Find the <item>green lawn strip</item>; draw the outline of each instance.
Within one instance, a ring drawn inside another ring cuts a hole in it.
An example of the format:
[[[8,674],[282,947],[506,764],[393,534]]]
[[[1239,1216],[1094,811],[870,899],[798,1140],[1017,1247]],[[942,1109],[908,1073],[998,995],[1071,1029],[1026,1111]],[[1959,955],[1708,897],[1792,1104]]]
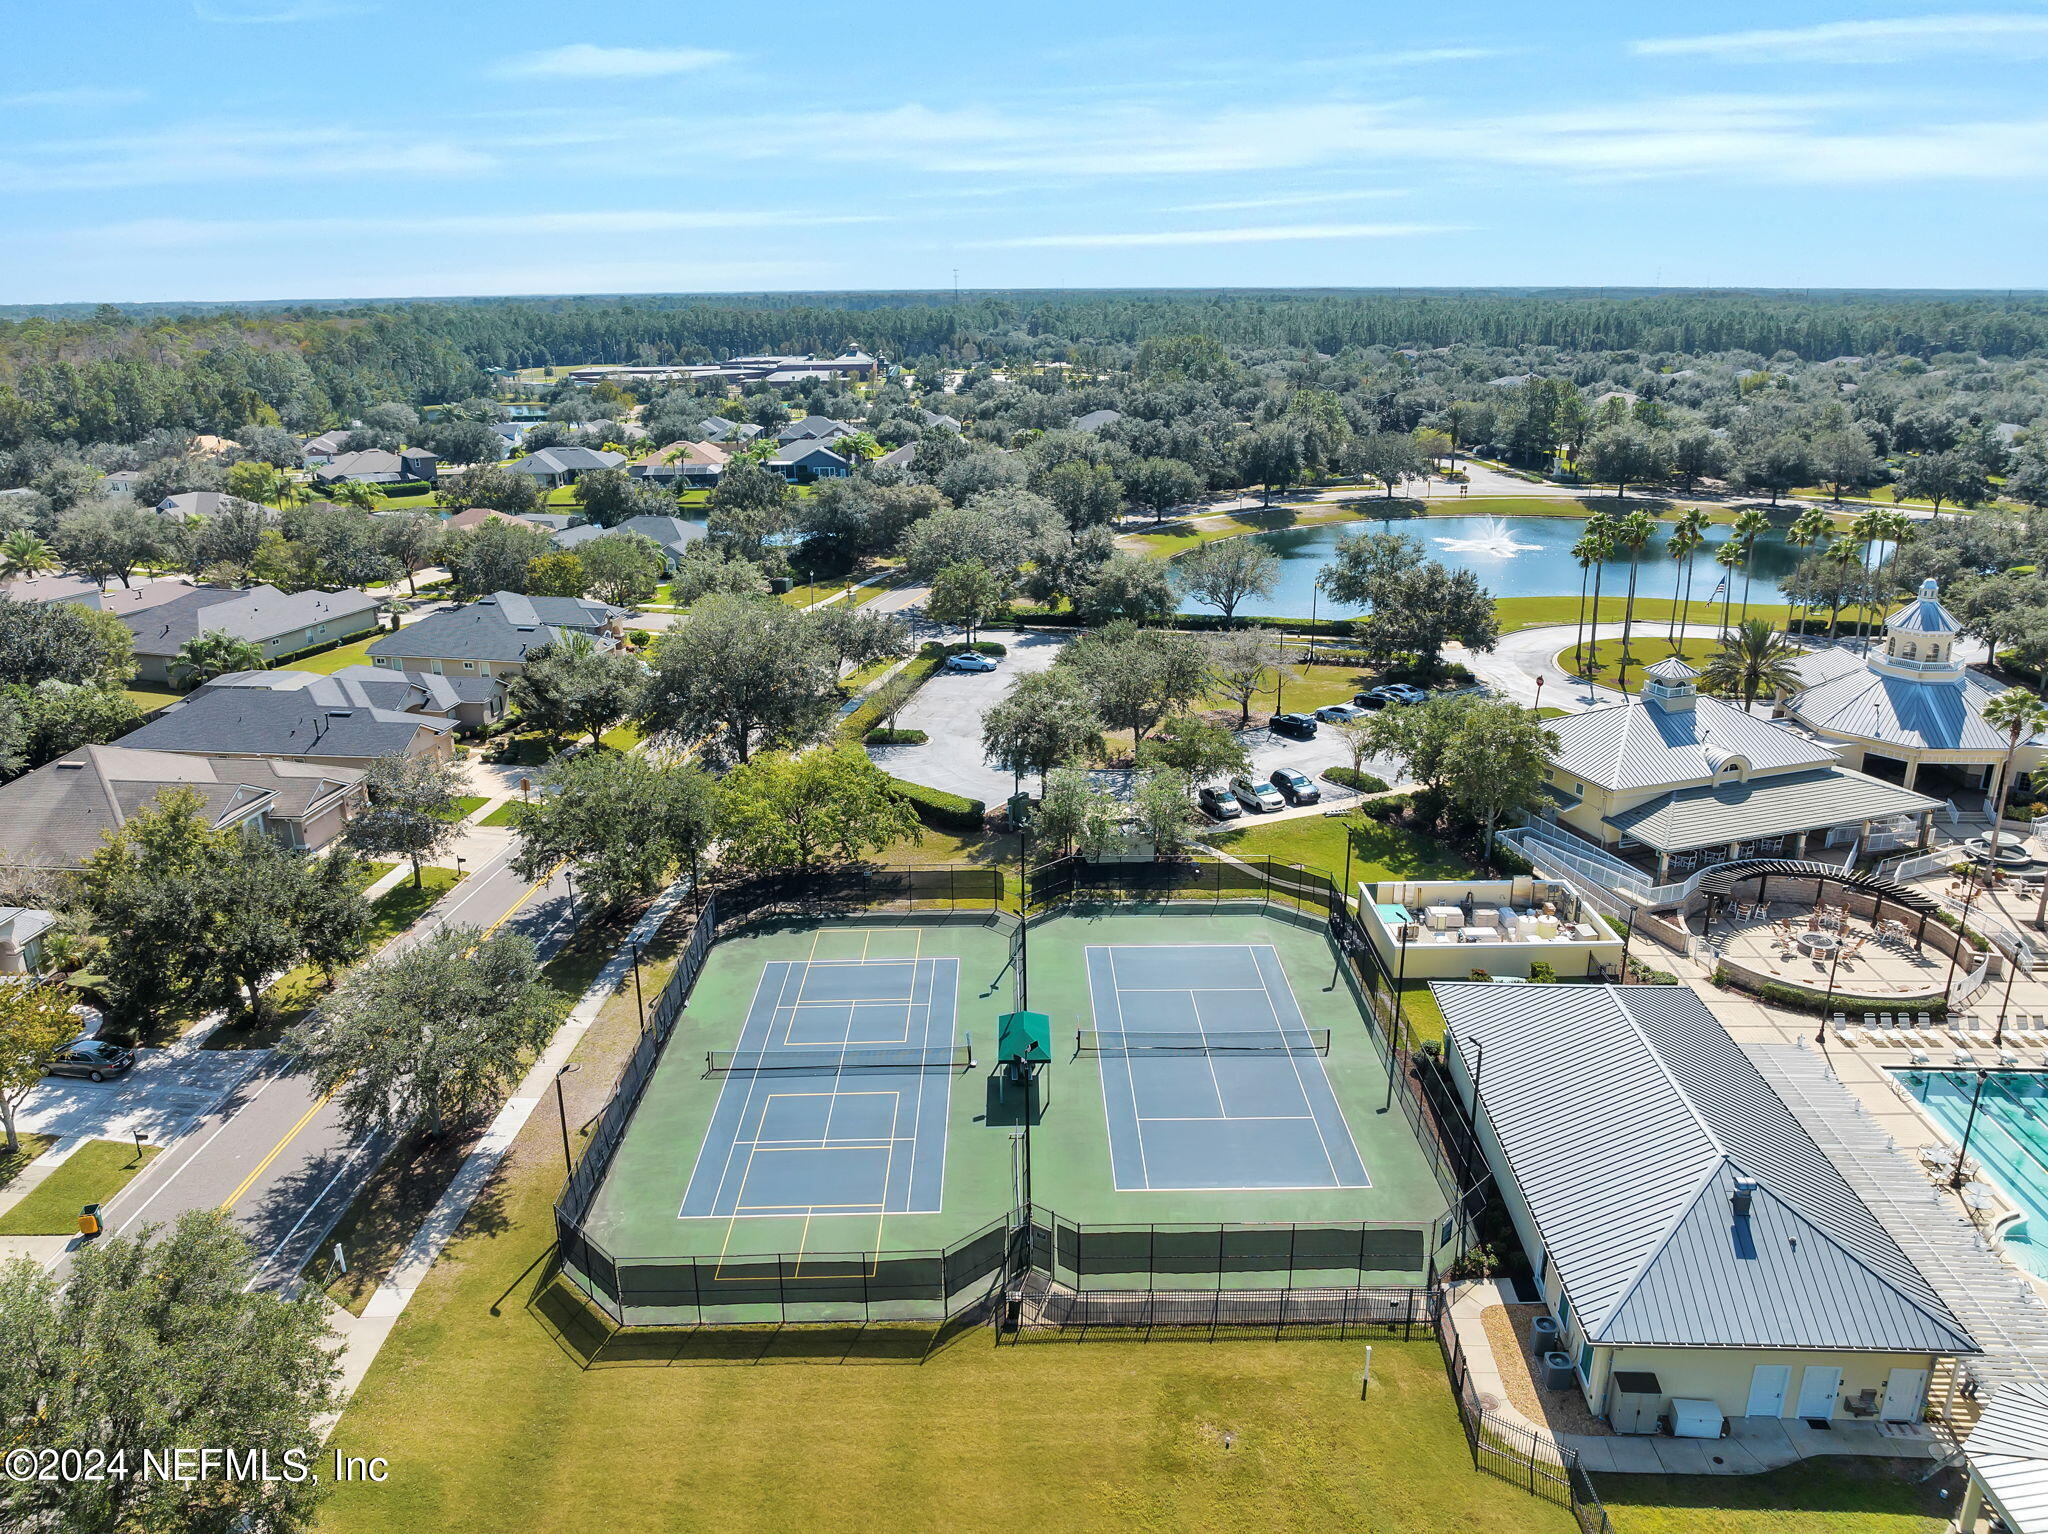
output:
[[[1676,654],[1701,671],[1721,648],[1717,639],[1687,636],[1680,638],[1675,649],[1662,630],[1640,627],[1630,642],[1629,687],[1639,684],[1643,668]],[[1618,684],[1618,670],[1623,658],[1623,643],[1618,637],[1585,644],[1584,648],[1568,645],[1552,661],[1560,676],[1579,674],[1583,667],[1594,667],[1593,676]]]
[[[0,1192],[4,1192],[13,1179],[56,1141],[55,1136],[22,1132],[18,1134],[18,1148],[12,1151],[5,1149],[4,1140],[0,1140]]]
[[[524,802],[516,798],[508,800],[479,821],[480,825],[494,827],[512,827],[517,825],[519,814],[524,807]]]
[[[455,1129],[438,1139],[422,1131],[413,1133],[374,1170],[324,1240],[315,1269],[331,1299],[356,1315],[393,1268],[420,1225],[444,1193],[479,1138],[483,1123]],[[345,1271],[334,1272],[332,1254],[338,1244],[346,1265]]]
[[[1582,620],[1580,597],[1576,594],[1496,598],[1495,606],[1503,632],[1543,626],[1575,626]],[[1681,604],[1670,598],[1638,597],[1633,614],[1637,622],[1666,622],[1676,614],[1691,626],[1719,626],[1722,620],[1721,604],[1695,600],[1681,613]],[[1622,623],[1626,612],[1626,599],[1603,591],[1596,618],[1589,601],[1583,615],[1588,622]],[[1782,627],[1796,615],[1788,605],[1751,602],[1749,616],[1768,620]],[[1740,619],[1739,599],[1731,616]],[[1844,622],[1854,616],[1844,611]]]
[[[323,674],[331,674],[348,666],[372,664],[368,652],[369,646],[385,632],[381,630],[349,643],[311,655],[291,659],[283,663],[283,669],[303,670]]]
[[[329,988],[329,979],[314,966],[301,965],[279,977],[264,991],[265,1011],[261,1025],[254,1025],[244,1016],[213,1030],[202,1047],[208,1051],[274,1048],[288,1028],[299,1020]],[[466,871],[430,866],[421,869],[421,885],[416,889],[409,872],[371,902],[370,944],[372,951],[412,925],[450,889],[466,876]],[[387,871],[394,865],[372,865]]]
[[[80,1147],[0,1219],[0,1235],[66,1235],[76,1233],[79,1211],[85,1204],[107,1202],[158,1153],[156,1147],[145,1147],[139,1156],[134,1142],[95,1140]]]
[[[1213,845],[1245,860],[1266,857],[1320,871],[1341,882],[1345,876],[1348,835],[1351,883],[1404,879],[1454,879],[1472,877],[1478,871],[1439,841],[1353,813],[1345,816],[1316,815],[1264,824],[1237,824],[1206,839]]]
[[[1926,1461],[1844,1457],[1813,1458],[1766,1474],[1733,1476],[1597,1475],[1594,1482],[1617,1534],[1806,1534],[1819,1529],[1831,1534],[1934,1534],[1948,1527],[1960,1495],[1960,1477],[1952,1471],[1925,1480]]]
[[[610,749],[621,752],[628,751],[646,737],[645,733],[637,725],[623,724],[605,732],[601,737],[601,743]]]
[[[145,712],[154,711],[180,699],[185,695],[173,687],[148,684],[130,684],[122,689],[127,697]]]
[[[663,1337],[657,1367],[587,1367],[587,1313],[547,1278],[562,1154],[556,1116],[533,1114],[497,1174],[407,1307],[335,1430],[338,1451],[386,1456],[392,1472],[382,1485],[340,1485],[322,1510],[321,1528],[339,1534],[419,1527],[460,1534],[501,1528],[504,1475],[519,1467],[523,1520],[538,1529],[587,1524],[592,1486],[606,1486],[604,1521],[611,1534],[676,1529],[711,1507],[732,1534],[846,1526],[848,1510],[917,1507],[919,1527],[1036,1526],[1080,1533],[1191,1528],[1291,1533],[1353,1527],[1385,1534],[1570,1534],[1570,1514],[1473,1471],[1434,1342],[1375,1340],[1371,1394],[1359,1400],[1360,1341],[1275,1341],[1268,1335],[1207,1341],[1035,1343],[997,1348],[987,1327],[964,1328],[926,1351],[922,1329],[771,1329]],[[629,988],[609,1001],[562,1082],[572,1139],[599,1110],[639,1029]]]
[[[466,820],[490,800],[487,796],[462,796],[456,802],[453,813],[449,817],[453,822]]]

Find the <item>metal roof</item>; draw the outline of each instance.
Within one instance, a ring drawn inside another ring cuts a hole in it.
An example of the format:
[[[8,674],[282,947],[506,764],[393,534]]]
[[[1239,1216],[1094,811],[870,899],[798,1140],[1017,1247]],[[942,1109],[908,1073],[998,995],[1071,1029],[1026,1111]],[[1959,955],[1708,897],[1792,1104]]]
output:
[[[1674,852],[1936,809],[1940,801],[1865,774],[1837,767],[1679,790],[1605,819],[1607,823],[1649,847]]]
[[[1938,680],[1915,680],[1875,670],[1867,665],[1812,685],[1789,704],[1795,716],[1814,730],[1854,740],[1926,750],[1981,752],[1987,761],[2002,756],[2008,745],[2008,735],[1983,721],[1983,706],[2002,690],[1972,672],[1942,675]]]
[[[1887,629],[1896,632],[1923,633],[1958,633],[1962,626],[1945,610],[1938,597],[1938,582],[1930,576],[1923,582],[1918,596],[1888,618],[1886,624]]]
[[[1750,1061],[1690,989],[1677,986],[1510,986],[1444,981],[1432,987],[1448,1021],[1447,1041],[1477,1085],[1478,1112],[1500,1146],[1508,1182],[1519,1190],[1587,1338],[1606,1345],[1786,1348],[1950,1354],[1977,1350],[1957,1320]],[[1730,1205],[1738,1177],[1756,1184],[1746,1217]]]
[[[1711,779],[1715,774],[1709,750],[1741,756],[1755,773],[1764,773],[1834,765],[1838,760],[1831,749],[1714,698],[1700,697],[1688,708],[1668,708],[1638,699],[1549,720],[1547,725],[1560,742],[1550,761],[1568,775],[1618,789],[1677,787]]]
[[[1646,677],[1660,681],[1690,681],[1700,676],[1701,672],[1689,664],[1680,656],[1673,654],[1647,667],[1643,673]]]
[[[2014,1382],[1998,1391],[1963,1446],[1970,1470],[2016,1534],[2048,1534],[2048,1387]]]

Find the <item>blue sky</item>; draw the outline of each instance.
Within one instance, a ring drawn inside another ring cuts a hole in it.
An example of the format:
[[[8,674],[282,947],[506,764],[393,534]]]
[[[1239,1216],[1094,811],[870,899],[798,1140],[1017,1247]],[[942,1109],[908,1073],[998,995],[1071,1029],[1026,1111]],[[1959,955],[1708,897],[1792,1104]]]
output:
[[[2048,287],[2048,0],[1671,6],[1609,3],[1153,3],[717,5],[506,0],[99,0],[97,5],[13,6],[0,74],[0,302],[932,287],[969,287],[1179,285],[1725,285],[2002,288]]]

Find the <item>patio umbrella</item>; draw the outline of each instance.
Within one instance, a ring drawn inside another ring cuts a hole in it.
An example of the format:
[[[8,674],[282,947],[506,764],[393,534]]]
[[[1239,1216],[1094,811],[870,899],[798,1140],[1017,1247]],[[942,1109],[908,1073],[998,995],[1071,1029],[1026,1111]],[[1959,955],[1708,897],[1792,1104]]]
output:
[[[1967,1207],[1973,1210],[1982,1211],[1995,1207],[1998,1201],[1996,1194],[1986,1185],[1980,1182],[1972,1182],[1965,1185],[1961,1191],[1961,1196]]]

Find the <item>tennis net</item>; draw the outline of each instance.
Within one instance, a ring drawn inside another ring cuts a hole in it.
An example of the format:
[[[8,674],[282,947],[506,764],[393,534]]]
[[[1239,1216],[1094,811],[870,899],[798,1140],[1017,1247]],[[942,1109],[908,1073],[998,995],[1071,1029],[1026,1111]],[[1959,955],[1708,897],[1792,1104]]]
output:
[[[974,1066],[971,1040],[950,1046],[918,1047],[789,1047],[769,1049],[707,1051],[706,1075],[746,1072],[790,1071],[795,1072],[831,1072],[860,1069],[942,1069],[963,1070]]]
[[[1135,1054],[1154,1053],[1202,1055],[1241,1053],[1260,1054],[1329,1054],[1332,1030],[1325,1028],[1285,1030],[1132,1031],[1102,1030],[1076,1030],[1077,1054]]]

